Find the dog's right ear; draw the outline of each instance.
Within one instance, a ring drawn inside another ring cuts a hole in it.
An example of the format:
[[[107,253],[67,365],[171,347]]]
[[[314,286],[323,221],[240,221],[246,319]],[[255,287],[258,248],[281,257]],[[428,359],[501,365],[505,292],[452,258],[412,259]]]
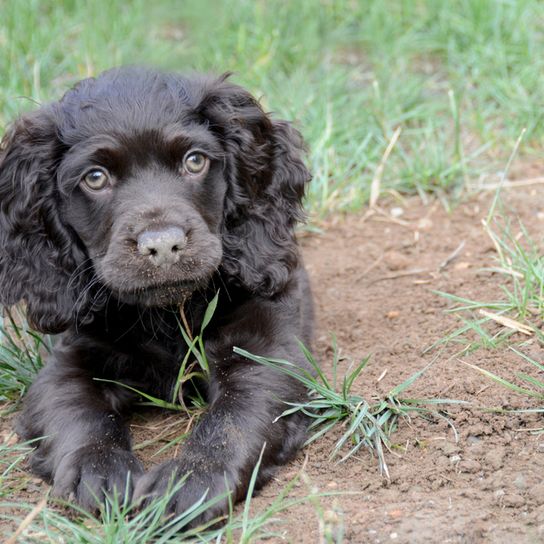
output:
[[[56,333],[65,330],[73,320],[81,302],[79,294],[86,291],[78,283],[77,266],[83,262],[85,257],[74,241],[74,236],[63,224],[59,215],[60,198],[58,193],[56,170],[64,151],[57,134],[56,112],[53,106],[47,106],[37,111],[19,118],[8,130],[0,144],[0,304],[8,306],[24,300],[30,325],[41,332]]]

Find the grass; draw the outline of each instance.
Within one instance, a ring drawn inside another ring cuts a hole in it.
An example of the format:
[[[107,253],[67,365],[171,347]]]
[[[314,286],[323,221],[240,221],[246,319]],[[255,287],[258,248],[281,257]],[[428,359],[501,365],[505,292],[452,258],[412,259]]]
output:
[[[544,381],[538,379],[523,372],[517,372],[516,376],[522,385],[521,386],[496,374],[475,365],[464,363],[476,370],[497,383],[516,393],[535,399],[539,402],[540,406],[535,409],[530,409],[516,410],[519,412],[544,412]],[[544,365],[534,360],[533,358],[511,346],[508,348],[519,356],[522,360],[536,368],[540,376],[544,371]]]
[[[20,474],[20,466],[28,454],[31,450],[32,445],[28,443],[13,443],[8,439],[4,443],[0,443],[0,499],[4,499],[26,485],[25,479]],[[11,434],[10,438],[14,437]]]
[[[485,269],[493,274],[497,281],[497,297],[493,300],[472,300],[455,294],[438,292],[454,305],[447,311],[459,315],[463,325],[445,337],[441,342],[445,343],[453,341],[463,345],[463,351],[469,351],[482,347],[490,349],[496,348],[508,342],[519,343],[534,337],[540,344],[544,344],[544,335],[540,328],[544,315],[544,258],[540,249],[520,220],[512,221],[503,211],[499,211],[484,224],[484,229],[495,249],[495,263]]]
[[[338,353],[335,346],[332,364],[332,379],[328,379],[311,353],[301,344],[300,346],[309,364],[309,371],[301,368],[286,360],[257,356],[239,348],[234,348],[235,352],[247,358],[286,374],[302,383],[309,390],[309,397],[307,401],[296,403],[287,403],[290,407],[285,410],[280,417],[284,417],[297,412],[302,412],[310,418],[308,445],[333,430],[345,429],[333,447],[330,456],[331,460],[337,458],[342,462],[356,455],[363,446],[376,455],[381,473],[389,479],[389,474],[385,452],[390,450],[390,435],[395,431],[400,419],[409,420],[412,415],[445,417],[440,413],[432,409],[431,405],[459,403],[460,401],[445,399],[425,399],[405,398],[401,396],[430,366],[425,367],[394,388],[382,399],[369,401],[351,389],[366,367],[370,359],[368,356],[340,379],[338,375]]]
[[[457,314],[464,324],[436,344],[459,343],[463,345],[460,355],[479,348],[496,349],[505,345],[541,374],[544,366],[513,346],[535,343],[539,346],[544,345],[544,334],[541,328],[544,317],[544,258],[542,251],[520,219],[512,220],[506,211],[501,198],[501,190],[513,160],[525,133],[525,128],[521,133],[511,154],[486,217],[482,222],[483,228],[495,250],[495,264],[484,269],[499,278],[498,297],[494,300],[473,300],[449,293],[436,292],[454,304],[448,312]],[[460,361],[490,379],[512,391],[538,401],[539,405],[536,409],[516,410],[520,412],[543,412],[544,382],[523,372],[516,373],[519,384],[476,365]]]
[[[497,281],[497,297],[493,300],[474,300],[449,293],[437,292],[453,304],[449,312],[457,314],[463,325],[447,335],[439,343],[455,342],[462,346],[459,356],[477,349],[497,349],[506,347],[535,369],[538,377],[544,370],[544,365],[523,352],[524,346],[529,344],[544,345],[544,334],[541,328],[544,317],[544,257],[541,249],[519,219],[512,220],[505,210],[498,191],[483,227],[495,250],[495,262],[484,270],[494,273],[492,277]],[[516,382],[477,365],[461,360],[464,364],[511,391],[529,398],[538,403],[536,408],[515,410],[519,412],[544,412],[544,381],[524,372],[515,372]]]
[[[113,383],[137,393],[143,400],[139,403],[143,406],[149,406],[177,411],[184,411],[187,415],[192,416],[206,407],[206,402],[196,386],[195,381],[205,382],[209,379],[210,371],[204,344],[204,331],[212,319],[218,303],[219,291],[206,307],[199,333],[193,338],[185,316],[183,305],[179,305],[180,318],[178,322],[180,335],[187,345],[187,350],[181,362],[171,399],[169,401],[158,398],[124,383],[105,379],[95,378],[96,381]],[[195,392],[191,400],[191,407],[186,406],[183,393],[183,387],[185,383],[193,383]],[[190,363],[191,355],[193,358]]]
[[[220,527],[214,526],[217,519],[189,530],[185,525],[224,496],[208,499],[203,497],[184,512],[174,517],[166,516],[166,508],[172,496],[184,486],[184,481],[178,482],[162,497],[144,508],[128,505],[128,501],[114,497],[108,499],[98,519],[83,510],[76,510],[77,517],[65,515],[60,507],[65,504],[57,500],[57,508],[49,506],[43,500],[37,505],[24,504],[5,501],[0,503],[0,511],[14,513],[10,514],[0,513],[0,518],[17,528],[18,543],[52,543],[63,542],[93,544],[116,544],[120,542],[129,542],[133,544],[189,542],[214,542],[248,544],[272,537],[285,537],[285,530],[277,516],[283,512],[307,501],[315,506],[317,520],[322,520],[323,510],[318,499],[327,496],[338,495],[338,493],[321,493],[311,489],[301,497],[293,497],[293,489],[298,486],[303,474],[299,473],[281,489],[275,499],[263,509],[255,511],[252,507],[252,498],[262,457],[262,453],[253,471],[247,495],[240,515],[234,515],[232,509]],[[340,539],[327,539],[326,542],[340,542]]]
[[[19,308],[14,308],[10,311],[5,311],[5,317],[0,316],[0,402],[7,401],[17,401],[23,396],[38,371],[43,366],[44,356],[51,350],[51,338],[47,336],[42,336],[30,330],[22,313]]]
[[[536,152],[543,130],[540,98],[544,90],[540,21],[544,15],[544,5],[537,0],[461,0],[452,3],[439,0],[402,0],[397,2],[332,0],[316,3],[250,0],[219,3],[212,0],[163,0],[151,9],[143,0],[86,2],[80,1],[1,0],[0,71],[4,76],[0,92],[0,127],[37,102],[58,98],[74,81],[118,64],[140,62],[181,70],[234,71],[236,80],[261,97],[266,108],[297,122],[309,144],[309,160],[314,176],[307,204],[318,217],[339,209],[358,209],[369,200],[370,186],[385,150],[398,126],[403,130],[388,160],[380,187],[381,193],[391,190],[407,192],[455,194],[483,173],[492,173],[502,149],[509,149],[522,127],[527,127],[525,153]]]
[[[519,218],[514,223],[505,210],[501,194],[512,164],[519,150],[526,132],[525,127],[520,133],[501,175],[488,211],[486,218],[482,220],[483,229],[496,251],[495,265],[483,270],[498,275],[505,280],[500,286],[501,297],[493,301],[481,301],[468,299],[451,293],[435,292],[455,305],[447,311],[459,315],[464,324],[428,349],[454,341],[466,345],[462,351],[470,351],[479,347],[496,348],[517,333],[528,337],[535,336],[541,345],[544,341],[544,336],[539,326],[544,317],[544,258],[541,254],[541,250],[534,241]],[[514,232],[513,224],[517,223],[517,230]],[[475,317],[476,311],[482,317]]]

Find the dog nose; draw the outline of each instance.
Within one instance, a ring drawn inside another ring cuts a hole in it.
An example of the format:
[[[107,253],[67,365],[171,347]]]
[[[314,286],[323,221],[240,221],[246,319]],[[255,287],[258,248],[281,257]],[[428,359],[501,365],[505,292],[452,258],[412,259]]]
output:
[[[148,256],[153,263],[158,266],[171,265],[177,263],[187,242],[187,238],[184,230],[178,227],[170,227],[165,229],[156,231],[145,231],[138,236],[137,241],[138,252],[144,256]]]

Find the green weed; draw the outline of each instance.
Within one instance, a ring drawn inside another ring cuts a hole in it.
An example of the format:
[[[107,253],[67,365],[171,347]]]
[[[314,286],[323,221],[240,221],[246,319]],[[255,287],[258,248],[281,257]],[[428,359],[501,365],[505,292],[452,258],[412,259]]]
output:
[[[464,325],[446,336],[441,342],[461,342],[464,346],[464,350],[472,350],[478,347],[495,348],[507,341],[519,342],[532,336],[536,337],[540,343],[544,343],[544,336],[539,326],[544,317],[544,256],[519,219],[514,229],[511,221],[503,215],[502,222],[493,220],[494,228],[487,222],[485,229],[496,250],[496,264],[485,269],[500,279],[498,287],[499,294],[495,300],[482,301],[469,299],[449,293],[437,292],[455,305],[447,311],[459,315]]]
[[[503,378],[496,374],[475,365],[463,362],[468,366],[476,370],[494,381],[516,393],[536,399],[542,403],[544,400],[544,381],[540,380],[522,372],[517,372],[516,376],[524,386],[518,385],[509,380]],[[511,346],[510,349],[525,361],[529,363],[538,370],[539,374],[544,372],[544,365],[536,361],[527,355]],[[544,412],[544,406],[539,408],[527,410],[517,410],[521,412]]]
[[[282,522],[276,517],[286,510],[308,501],[335,494],[312,492],[302,497],[290,497],[292,490],[299,482],[301,474],[297,475],[280,491],[275,499],[262,510],[251,513],[253,495],[262,457],[262,453],[253,471],[245,501],[240,514],[235,515],[231,504],[230,512],[219,527],[214,525],[219,519],[188,530],[185,525],[218,501],[224,499],[225,495],[208,499],[204,496],[184,512],[174,517],[166,515],[169,500],[184,486],[184,480],[174,483],[166,494],[143,508],[130,504],[126,498],[108,497],[98,519],[85,511],[70,505],[76,516],[67,516],[58,508],[48,506],[43,500],[37,507],[30,504],[5,502],[0,504],[0,510],[32,513],[33,519],[16,541],[25,544],[66,542],[92,544],[116,544],[120,542],[129,542],[133,544],[189,542],[223,542],[227,544],[247,544],[278,535]],[[22,520],[17,514],[0,514],[0,518],[19,526]],[[66,503],[57,501],[60,506]]]
[[[313,356],[303,344],[299,345],[309,364],[310,371],[285,360],[258,356],[239,348],[234,348],[235,352],[247,358],[286,374],[304,384],[309,392],[308,400],[300,403],[286,403],[291,407],[282,412],[280,418],[300,411],[310,417],[309,435],[305,445],[312,443],[332,430],[345,429],[333,448],[330,455],[331,459],[338,458],[340,463],[356,454],[362,447],[366,447],[377,456],[381,473],[389,477],[385,451],[390,450],[390,435],[397,427],[399,420],[408,419],[412,415],[432,415],[443,416],[428,406],[449,403],[457,403],[461,401],[443,399],[426,399],[404,398],[400,396],[430,367],[422,369],[394,388],[382,399],[370,401],[351,390],[370,360],[368,356],[342,377],[341,382],[338,377],[338,354],[335,345],[332,366],[332,380],[328,379]]]
[[[51,349],[51,338],[46,335],[41,335],[31,330],[28,325],[22,311],[18,308],[14,308],[10,311],[4,310],[4,317],[0,316],[0,401],[15,401],[20,399],[29,387],[35,376],[44,363],[44,358]]]

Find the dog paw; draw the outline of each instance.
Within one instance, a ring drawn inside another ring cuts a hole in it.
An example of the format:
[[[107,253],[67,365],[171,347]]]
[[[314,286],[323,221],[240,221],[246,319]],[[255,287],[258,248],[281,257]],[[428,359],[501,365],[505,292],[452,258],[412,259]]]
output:
[[[130,501],[134,487],[133,482],[143,471],[141,463],[131,452],[121,449],[110,448],[91,445],[76,449],[63,457],[55,472],[52,492],[54,496],[73,502],[89,512],[98,513],[107,496],[112,498],[116,495],[119,501]]]
[[[155,467],[139,478],[135,486],[133,500],[141,507],[146,507],[153,501],[166,495],[170,496],[164,514],[178,516],[187,515],[186,528],[196,527],[214,520],[220,521],[229,511],[229,490],[233,488],[224,472],[214,471],[192,470],[185,468],[184,463],[179,460],[172,460]],[[197,513],[198,508],[190,511],[191,507],[201,502],[205,509]]]

